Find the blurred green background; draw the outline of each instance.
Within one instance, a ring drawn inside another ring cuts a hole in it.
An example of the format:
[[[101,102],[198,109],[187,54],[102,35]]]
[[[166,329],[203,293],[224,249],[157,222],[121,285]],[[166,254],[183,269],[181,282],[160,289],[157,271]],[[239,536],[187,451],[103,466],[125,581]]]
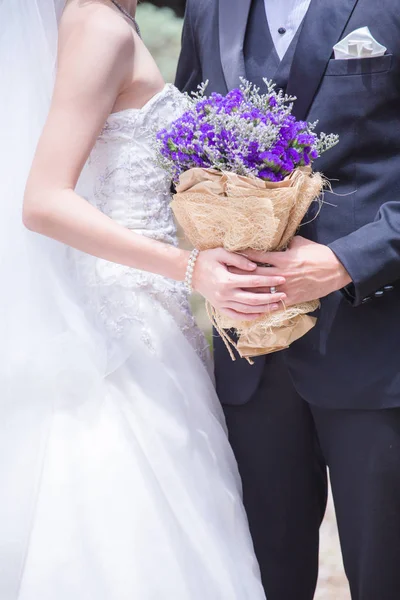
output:
[[[152,4],[146,2],[139,4],[137,11],[137,19],[140,26],[144,41],[151,51],[154,58],[160,68],[166,82],[173,82],[175,78],[176,69],[180,48],[182,26],[183,20],[178,17],[173,9],[167,7],[168,4],[178,7],[183,7],[184,2],[161,2],[157,4],[165,5],[161,8],[158,8]]]

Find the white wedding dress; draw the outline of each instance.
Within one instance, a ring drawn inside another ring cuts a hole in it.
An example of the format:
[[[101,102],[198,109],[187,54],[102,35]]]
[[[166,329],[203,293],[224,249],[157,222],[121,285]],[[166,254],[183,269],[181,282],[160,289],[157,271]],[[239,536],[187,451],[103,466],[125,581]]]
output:
[[[241,500],[241,490],[237,467],[226,435],[223,414],[213,387],[211,366],[206,341],[194,323],[183,284],[70,251],[70,271],[84,294],[87,318],[93,320],[97,332],[106,340],[108,373],[98,390],[90,388],[90,377],[82,357],[82,381],[57,381],[57,385],[69,386],[70,392],[60,401],[55,387],[52,414],[40,460],[40,475],[34,489],[28,532],[20,532],[26,546],[17,584],[10,585],[19,600],[261,600],[265,598]],[[176,234],[170,207],[169,177],[155,164],[154,131],[169,123],[183,111],[184,97],[169,84],[142,109],[129,109],[110,116],[93,150],[87,167],[86,190],[87,199],[126,228],[164,242],[176,244]]]

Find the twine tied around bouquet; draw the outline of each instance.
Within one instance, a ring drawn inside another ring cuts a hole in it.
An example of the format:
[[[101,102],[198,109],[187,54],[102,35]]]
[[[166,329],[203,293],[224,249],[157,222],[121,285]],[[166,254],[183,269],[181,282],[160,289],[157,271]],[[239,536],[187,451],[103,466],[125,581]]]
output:
[[[209,169],[195,168],[181,175],[176,194],[172,202],[172,208],[189,241],[200,250],[222,247],[231,252],[242,253],[249,249],[268,252],[285,250],[296,233],[311,203],[319,197],[325,184],[321,174],[312,172],[310,168],[297,169],[283,181],[277,183]],[[224,341],[233,360],[236,360],[232,348],[236,349],[241,357],[250,358],[286,348],[314,326],[316,319],[307,315],[319,308],[319,300],[286,308],[272,314],[267,314],[254,321],[235,322],[220,313],[208,303],[207,310],[210,320]],[[235,328],[239,338],[237,343],[228,332]]]

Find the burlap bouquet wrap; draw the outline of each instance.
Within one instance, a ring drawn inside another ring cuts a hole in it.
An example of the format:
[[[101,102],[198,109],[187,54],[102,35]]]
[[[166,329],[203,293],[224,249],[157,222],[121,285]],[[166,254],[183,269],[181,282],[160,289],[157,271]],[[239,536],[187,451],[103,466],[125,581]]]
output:
[[[271,252],[285,249],[297,231],[312,201],[318,198],[323,188],[323,179],[319,173],[312,173],[311,168],[298,168],[282,182],[274,183],[210,169],[194,168],[182,173],[172,204],[173,211],[186,236],[193,246],[201,250],[223,247],[228,251],[240,253],[250,249]],[[262,317],[255,321],[233,321],[221,314],[210,305],[206,307],[214,325],[223,338],[233,358],[231,346],[235,347],[242,357],[248,358],[270,353],[286,348],[294,341],[309,331],[315,324],[316,319],[308,315],[319,307],[319,300],[289,307],[282,306],[282,310]],[[237,332],[237,342],[230,333],[231,328]]]

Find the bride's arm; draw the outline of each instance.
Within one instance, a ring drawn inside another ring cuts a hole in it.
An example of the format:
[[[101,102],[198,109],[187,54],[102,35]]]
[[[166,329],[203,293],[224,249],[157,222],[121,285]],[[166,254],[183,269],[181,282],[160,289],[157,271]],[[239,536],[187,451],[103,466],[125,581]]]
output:
[[[119,95],[123,90],[132,73],[135,48],[135,40],[130,30],[123,20],[104,19],[105,11],[99,10],[87,14],[87,18],[73,26],[69,23],[63,23],[60,32],[59,64],[51,110],[37,149],[26,189],[23,219],[28,228],[85,252],[104,259],[178,280],[184,280],[189,252],[144,237],[122,227],[87,202],[74,191],[83,167],[96,140]],[[271,295],[246,292],[240,288],[279,285],[277,278],[261,277],[255,275],[239,276],[228,272],[229,265],[251,272],[256,266],[245,258],[220,249],[201,253],[196,266],[194,281],[196,289],[217,307],[233,316],[237,313],[254,313],[255,318],[271,301]]]

